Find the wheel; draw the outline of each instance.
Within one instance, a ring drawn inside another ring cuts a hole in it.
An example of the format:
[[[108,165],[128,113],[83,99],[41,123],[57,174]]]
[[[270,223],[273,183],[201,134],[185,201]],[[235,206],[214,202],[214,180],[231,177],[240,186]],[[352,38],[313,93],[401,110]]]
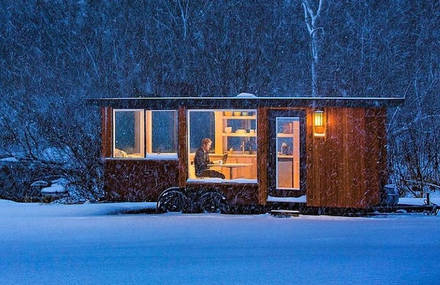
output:
[[[183,193],[181,189],[177,187],[173,187],[167,189],[160,194],[157,203],[157,210],[161,212],[183,212],[187,210],[189,205],[189,200],[187,196]]]
[[[199,206],[201,211],[207,213],[228,213],[229,211],[229,205],[226,199],[221,193],[217,192],[211,192],[213,191],[205,193],[199,197]]]

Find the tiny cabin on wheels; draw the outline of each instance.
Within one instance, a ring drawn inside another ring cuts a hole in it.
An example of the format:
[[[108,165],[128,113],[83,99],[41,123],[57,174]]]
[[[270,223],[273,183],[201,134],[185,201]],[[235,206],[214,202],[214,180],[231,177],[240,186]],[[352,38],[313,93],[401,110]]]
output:
[[[104,164],[104,188],[108,200],[119,201],[156,201],[161,192],[171,187],[202,189],[215,189],[223,194],[230,205],[263,205],[271,201],[301,201],[312,207],[346,208],[367,209],[379,204],[384,186],[387,182],[386,127],[387,108],[403,103],[403,98],[303,97],[270,97],[238,96],[234,97],[153,97],[89,99],[90,103],[100,106],[102,117],[102,157]],[[203,138],[208,138],[213,142],[209,154],[209,168],[223,174],[224,178],[196,177],[194,161],[195,154]]]

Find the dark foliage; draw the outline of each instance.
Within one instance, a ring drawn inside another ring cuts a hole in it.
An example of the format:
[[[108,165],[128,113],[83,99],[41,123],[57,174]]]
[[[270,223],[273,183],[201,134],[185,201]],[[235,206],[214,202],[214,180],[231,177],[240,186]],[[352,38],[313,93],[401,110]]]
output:
[[[91,97],[144,96],[150,94],[167,95],[174,90],[185,90],[181,95],[206,96],[230,96],[244,91],[266,96],[302,96],[311,94],[311,45],[305,22],[303,7],[299,1],[192,1],[186,0],[154,1],[89,1],[5,0],[0,2],[0,142],[3,155],[13,155],[20,159],[51,165],[51,172],[60,173],[84,190],[84,194],[96,198],[101,195],[101,167],[99,161],[99,110],[84,104],[84,98]],[[436,186],[440,185],[439,162],[439,113],[440,9],[438,1],[413,1],[409,0],[387,1],[343,1],[329,0],[324,3],[319,21],[321,50],[318,67],[318,96],[406,96],[406,105],[389,112],[389,159],[394,182],[417,180]],[[315,10],[317,1],[308,1]]]

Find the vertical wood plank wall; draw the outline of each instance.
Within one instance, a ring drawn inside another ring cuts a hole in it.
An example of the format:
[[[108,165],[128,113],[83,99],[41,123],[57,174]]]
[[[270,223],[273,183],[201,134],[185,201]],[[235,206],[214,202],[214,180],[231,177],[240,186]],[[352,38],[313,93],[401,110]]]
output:
[[[307,206],[324,207],[365,208],[379,204],[380,198],[380,190],[387,181],[386,162],[386,109],[346,108],[324,108],[327,122],[325,137],[313,137],[313,110],[308,109],[306,123],[307,135],[306,139],[307,183]]]
[[[268,125],[269,127],[268,116],[268,109],[264,107],[260,107],[257,111],[257,164],[257,175],[259,191],[258,200],[260,204],[266,204],[268,193],[268,173],[267,169],[268,165],[269,134]]]
[[[187,148],[188,150],[187,141],[187,113],[185,107],[179,107],[178,112],[178,152],[179,164],[178,162],[179,175],[178,179],[179,187],[183,187],[186,185],[186,181],[188,177],[188,153]]]
[[[101,146],[101,157],[105,158],[106,157],[111,157],[112,155],[112,130],[113,124],[112,115],[113,109],[110,107],[101,107],[101,137],[102,141]]]

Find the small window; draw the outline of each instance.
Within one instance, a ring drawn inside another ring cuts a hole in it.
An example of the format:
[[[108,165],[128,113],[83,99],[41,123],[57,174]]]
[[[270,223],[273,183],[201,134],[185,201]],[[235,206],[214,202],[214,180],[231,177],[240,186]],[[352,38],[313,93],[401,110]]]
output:
[[[114,140],[113,157],[144,157],[144,110],[114,110]]]

